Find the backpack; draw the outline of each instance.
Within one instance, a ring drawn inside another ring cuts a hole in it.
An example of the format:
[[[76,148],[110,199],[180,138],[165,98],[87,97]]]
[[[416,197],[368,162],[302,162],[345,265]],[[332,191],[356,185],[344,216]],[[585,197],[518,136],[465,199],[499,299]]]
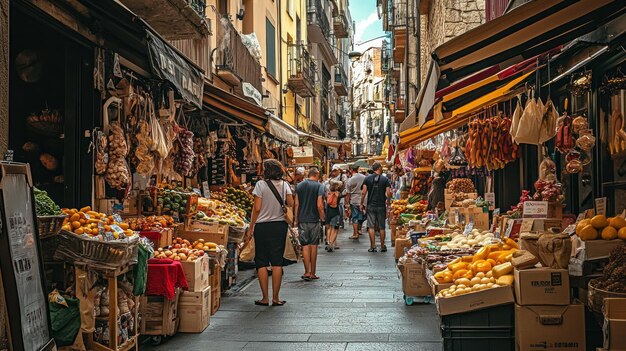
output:
[[[327,194],[327,196],[326,201],[329,207],[333,208],[337,208],[338,204],[338,192],[334,191],[332,191]]]

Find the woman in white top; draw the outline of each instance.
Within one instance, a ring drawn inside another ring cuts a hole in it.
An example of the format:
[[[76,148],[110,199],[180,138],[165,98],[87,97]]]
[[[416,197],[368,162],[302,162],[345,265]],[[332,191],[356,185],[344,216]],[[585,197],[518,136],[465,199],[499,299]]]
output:
[[[287,206],[292,207],[294,202],[291,189],[288,183],[282,179],[285,173],[284,168],[280,162],[274,159],[268,159],[263,162],[264,173],[263,180],[258,181],[253,191],[255,198],[248,235],[254,235],[255,243],[255,263],[262,292],[262,299],[255,301],[256,305],[269,306],[268,291],[268,266],[272,268],[272,287],[273,293],[272,306],[283,306],[286,302],[279,299],[279,295],[283,273],[284,255],[285,245],[288,228],[283,209],[280,202],[272,191],[271,186],[275,188],[281,199]]]

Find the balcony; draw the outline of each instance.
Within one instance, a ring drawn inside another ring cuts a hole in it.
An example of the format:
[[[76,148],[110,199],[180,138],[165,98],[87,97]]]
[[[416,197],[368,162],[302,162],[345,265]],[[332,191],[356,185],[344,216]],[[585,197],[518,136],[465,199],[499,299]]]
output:
[[[334,17],[333,19],[333,23],[334,33],[337,38],[347,38],[349,35],[349,24],[344,11],[340,11],[339,15]]]
[[[406,112],[406,105],[405,101],[404,96],[399,96],[396,102],[394,114],[394,122],[397,123],[401,123],[405,121],[406,115],[405,110]]]
[[[322,5],[322,0],[307,0],[307,23],[308,37],[309,41],[318,44],[323,57],[318,57],[327,62],[329,67],[338,63],[334,50],[330,43],[331,37],[331,29],[329,19],[324,7]]]
[[[314,86],[315,82],[315,78],[316,66],[313,59],[304,45],[300,44],[290,44],[288,47],[288,79],[287,86],[298,95],[302,97],[311,97],[315,96],[315,90]]]
[[[222,17],[217,26],[216,54],[215,59],[216,75],[228,84],[234,87],[241,87],[243,82],[249,83],[259,92],[263,91],[261,81],[262,76],[260,63],[250,52],[247,47],[243,44],[241,37],[228,18]],[[239,95],[244,96],[242,89],[236,89]]]
[[[406,28],[402,27],[396,27],[393,31],[393,45],[394,43],[393,52],[393,61],[399,63],[403,63],[405,59],[405,50],[407,43],[407,35]]]
[[[335,91],[338,96],[348,96],[348,85],[346,75],[343,68],[343,65],[339,64],[335,68],[334,87]]]
[[[146,20],[147,23],[165,38],[169,40],[184,39],[202,39],[210,34],[209,26],[206,17],[206,0],[120,0],[123,4],[136,14]]]

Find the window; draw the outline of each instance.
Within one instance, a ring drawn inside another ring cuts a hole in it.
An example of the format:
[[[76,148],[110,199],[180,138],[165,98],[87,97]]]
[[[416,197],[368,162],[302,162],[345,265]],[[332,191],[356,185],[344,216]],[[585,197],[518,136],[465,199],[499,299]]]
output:
[[[266,54],[267,58],[266,63],[266,67],[267,73],[271,75],[275,80],[276,74],[276,43],[275,28],[268,18],[266,18]]]

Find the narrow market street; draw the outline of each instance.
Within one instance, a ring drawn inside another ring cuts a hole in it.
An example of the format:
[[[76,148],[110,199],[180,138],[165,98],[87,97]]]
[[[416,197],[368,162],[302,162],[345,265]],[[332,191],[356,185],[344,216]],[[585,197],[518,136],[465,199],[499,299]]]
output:
[[[343,350],[393,351],[398,350],[441,350],[439,322],[434,304],[405,306],[401,286],[394,260],[392,246],[387,253],[367,253],[369,241],[365,235],[357,242],[347,239],[350,234],[343,230],[338,241],[340,249],[332,253],[325,252],[322,245],[318,262],[318,274],[321,280],[308,282],[301,280],[302,264],[286,267],[281,296],[288,303],[281,307],[263,307],[254,305],[253,301],[261,296],[257,279],[251,280],[239,293],[223,298],[220,310],[211,318],[209,327],[202,334],[178,334],[157,347],[142,346],[141,350],[158,350],[183,349],[187,351],[204,350],[295,350],[299,351],[312,350],[328,351]],[[251,271],[244,271],[240,275],[245,276]]]

